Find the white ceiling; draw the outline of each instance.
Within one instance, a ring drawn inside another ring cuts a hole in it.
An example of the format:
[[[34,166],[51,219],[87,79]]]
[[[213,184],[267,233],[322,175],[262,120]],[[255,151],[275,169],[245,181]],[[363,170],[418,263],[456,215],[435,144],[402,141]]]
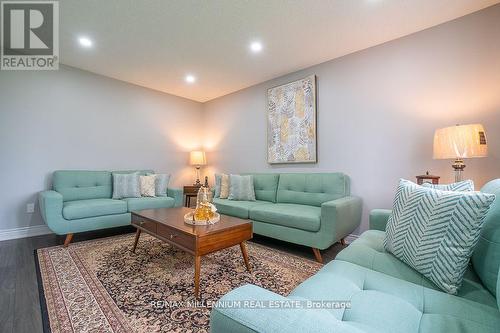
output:
[[[206,101],[267,80],[288,73],[425,29],[500,2],[499,0],[288,0],[151,0],[147,1],[129,0],[60,0],[60,54],[62,63],[100,74],[201,102]],[[248,50],[249,43],[256,39],[261,40],[265,47],[260,54],[253,54]],[[90,37],[96,45],[91,49],[82,49],[76,40],[82,35]],[[184,78],[189,72],[197,76],[197,82],[191,85],[184,82]]]

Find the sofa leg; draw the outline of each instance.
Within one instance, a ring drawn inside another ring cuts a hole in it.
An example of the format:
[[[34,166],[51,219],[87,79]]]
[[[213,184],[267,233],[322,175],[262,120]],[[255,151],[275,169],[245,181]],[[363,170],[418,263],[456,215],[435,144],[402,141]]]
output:
[[[315,248],[312,248],[314,254],[317,262],[322,263],[323,263],[323,260],[319,249]]]
[[[341,245],[346,246],[346,243],[345,238],[342,238],[340,241]]]
[[[73,234],[71,233],[69,234],[67,234],[64,242],[64,247],[68,247],[68,246],[71,241],[73,237]]]

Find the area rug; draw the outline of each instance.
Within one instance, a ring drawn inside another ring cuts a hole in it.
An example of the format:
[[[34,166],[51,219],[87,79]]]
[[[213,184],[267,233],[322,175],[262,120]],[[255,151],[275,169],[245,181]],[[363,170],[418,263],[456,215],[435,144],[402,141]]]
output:
[[[40,249],[36,251],[42,310],[46,326],[45,330],[55,333],[68,332],[208,332],[211,305],[230,290],[249,283],[257,285],[285,296],[300,283],[318,271],[322,266],[313,261],[249,242],[248,249],[252,272],[246,271],[239,246],[234,247],[202,257],[201,266],[200,297],[197,301],[194,296],[194,257],[150,236],[141,238],[135,254],[130,251],[134,238],[134,234],[129,234],[71,244],[67,249],[61,246]]]

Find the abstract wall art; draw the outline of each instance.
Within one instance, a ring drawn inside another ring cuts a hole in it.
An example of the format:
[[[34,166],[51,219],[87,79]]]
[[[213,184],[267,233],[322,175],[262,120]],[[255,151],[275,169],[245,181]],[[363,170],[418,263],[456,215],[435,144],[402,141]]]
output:
[[[312,75],[303,79],[269,89],[268,92],[268,123],[267,127],[268,135],[267,141],[268,151],[268,163],[272,164],[289,163],[317,163],[316,110],[316,77]]]

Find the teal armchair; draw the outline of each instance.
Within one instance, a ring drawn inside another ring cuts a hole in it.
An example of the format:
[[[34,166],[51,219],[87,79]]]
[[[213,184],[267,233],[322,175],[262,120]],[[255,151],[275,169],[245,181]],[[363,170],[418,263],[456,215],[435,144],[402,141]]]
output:
[[[120,200],[112,199],[112,173],[108,171],[80,171],[64,170],[54,172],[53,179],[53,189],[39,193],[39,204],[43,220],[52,231],[59,235],[66,235],[65,247],[71,242],[74,233],[116,227],[130,224],[131,218],[131,211],[156,208],[182,207],[182,189],[167,188],[167,196],[159,197],[126,198]],[[152,173],[152,170],[143,170],[140,174]]]

